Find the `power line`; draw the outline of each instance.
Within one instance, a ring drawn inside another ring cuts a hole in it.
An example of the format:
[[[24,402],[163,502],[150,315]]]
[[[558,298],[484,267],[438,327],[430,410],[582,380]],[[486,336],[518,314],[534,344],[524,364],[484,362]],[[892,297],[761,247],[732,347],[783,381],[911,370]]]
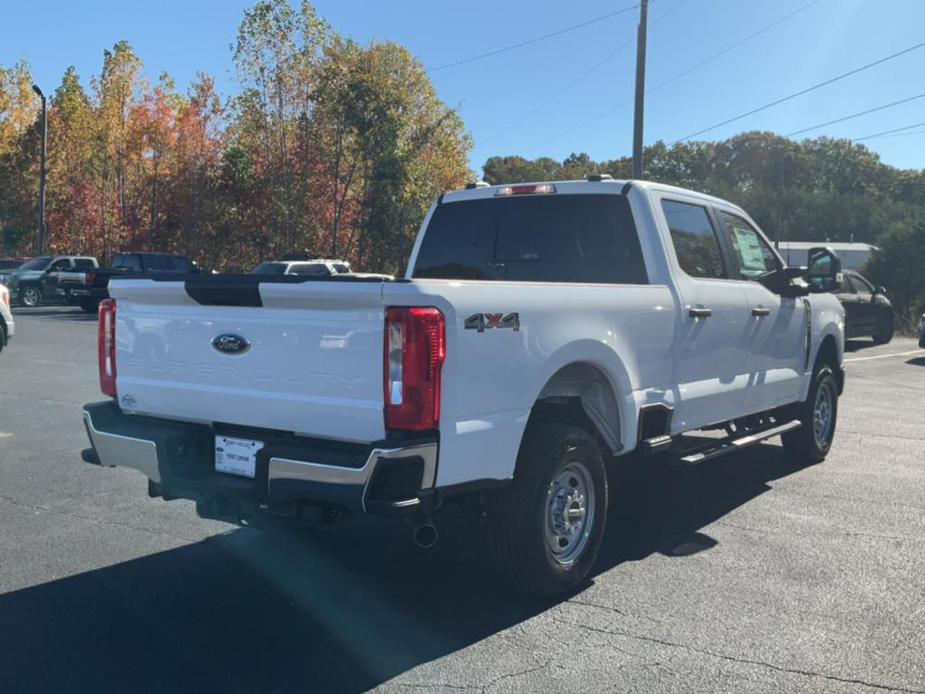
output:
[[[912,130],[914,131],[892,133],[884,136],[885,137],[899,137],[911,135],[925,134],[925,130]]]
[[[812,0],[810,2],[739,40],[707,58],[680,72],[670,78],[647,90],[647,94],[654,92],[704,66],[749,41],[754,39],[819,2],[819,0]],[[629,99],[566,131],[558,134],[541,143],[546,144],[582,129],[608,116],[633,103],[633,99]]]
[[[650,26],[653,27],[655,26],[683,5],[687,0],[680,0],[668,10],[653,21]],[[657,0],[652,0],[651,5]]]
[[[765,110],[846,78],[854,75],[921,48],[925,45],[925,41],[882,58],[829,79],[766,104],[680,138],[670,143],[672,145],[695,137],[746,117]]]
[[[925,98],[925,93],[923,93],[869,109],[823,123],[789,133],[783,137],[790,137],[831,125],[880,111],[899,105],[923,98]]]
[[[501,48],[435,67],[430,69],[431,73],[473,62],[527,46],[585,27],[637,9],[640,5],[636,4],[613,12],[530,39]]]
[[[678,73],[672,77],[651,88],[647,93],[651,93],[664,87],[719,58],[738,47],[776,27],[784,22],[801,13],[819,2],[819,0],[812,0],[786,15],[763,27],[749,35],[690,67]]]
[[[542,102],[530,111],[500,131],[485,140],[484,143],[491,142],[499,138],[530,118],[544,108],[559,98],[602,66],[635,42],[635,36],[625,42],[575,79],[564,86],[550,97]],[[688,0],[680,0],[655,20],[651,26],[655,26],[684,4]]]
[[[490,142],[505,134],[528,119],[560,97],[618,54],[635,42],[635,37],[620,45],[616,50],[606,56],[601,60],[574,80],[567,84],[557,92],[513,123],[484,141]]]
[[[920,122],[893,129],[858,138],[853,139],[854,142],[858,142],[889,135],[914,128],[925,126],[925,122]]]

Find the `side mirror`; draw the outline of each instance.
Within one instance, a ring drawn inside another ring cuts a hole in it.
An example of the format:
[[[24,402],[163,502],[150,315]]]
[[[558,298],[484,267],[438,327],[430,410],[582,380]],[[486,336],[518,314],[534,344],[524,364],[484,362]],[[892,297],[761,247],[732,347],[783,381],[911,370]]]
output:
[[[815,247],[808,250],[808,258],[806,278],[812,292],[828,292],[837,290],[842,282],[841,261],[832,249],[825,247]]]
[[[875,296],[876,295],[881,295],[885,296],[887,292],[886,293],[886,288],[883,286],[877,286],[874,291]]]
[[[810,292],[810,288],[805,279],[805,268],[783,267],[769,273],[759,280],[763,284],[771,291],[783,297],[796,297],[807,296]]]

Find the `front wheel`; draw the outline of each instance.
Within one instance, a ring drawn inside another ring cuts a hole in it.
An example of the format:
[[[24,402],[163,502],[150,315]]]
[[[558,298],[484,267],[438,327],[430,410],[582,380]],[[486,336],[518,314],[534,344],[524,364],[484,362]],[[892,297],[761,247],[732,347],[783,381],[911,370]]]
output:
[[[38,306],[41,302],[42,297],[41,292],[38,287],[32,286],[28,286],[21,290],[21,298],[23,305],[30,308]]]
[[[795,415],[801,422],[800,428],[782,435],[784,445],[800,464],[806,465],[818,462],[825,458],[831,447],[837,423],[838,397],[838,387],[834,372],[830,366],[822,364],[816,368],[807,399],[796,407]]]
[[[573,590],[588,575],[598,553],[605,529],[608,501],[607,475],[598,445],[588,433],[578,427],[547,423],[531,426],[526,435],[519,454],[512,486],[494,500],[489,517],[489,545],[494,563],[504,577],[517,588],[536,595],[553,596]]]

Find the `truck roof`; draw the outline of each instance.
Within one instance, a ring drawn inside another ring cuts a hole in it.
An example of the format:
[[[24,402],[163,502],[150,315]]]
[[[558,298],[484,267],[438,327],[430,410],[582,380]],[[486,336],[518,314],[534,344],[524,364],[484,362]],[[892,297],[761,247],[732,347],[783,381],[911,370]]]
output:
[[[483,186],[448,192],[443,195],[442,202],[446,203],[477,199],[492,198],[498,196],[500,189],[511,187],[551,185],[555,187],[555,194],[582,194],[605,193],[619,194],[628,185],[646,190],[673,191],[686,196],[698,198],[709,204],[718,204],[738,208],[738,206],[726,200],[695,191],[657,182],[638,180],[605,179],[600,181],[595,180],[545,181],[509,183]]]

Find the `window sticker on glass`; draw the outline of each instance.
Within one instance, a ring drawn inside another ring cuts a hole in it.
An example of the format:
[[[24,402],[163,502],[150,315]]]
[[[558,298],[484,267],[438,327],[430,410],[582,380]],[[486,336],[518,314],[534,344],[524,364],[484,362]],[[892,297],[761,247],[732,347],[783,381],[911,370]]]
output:
[[[742,271],[750,273],[754,272],[763,273],[767,270],[761,244],[756,234],[751,229],[743,229],[737,226],[733,228],[742,264]]]

